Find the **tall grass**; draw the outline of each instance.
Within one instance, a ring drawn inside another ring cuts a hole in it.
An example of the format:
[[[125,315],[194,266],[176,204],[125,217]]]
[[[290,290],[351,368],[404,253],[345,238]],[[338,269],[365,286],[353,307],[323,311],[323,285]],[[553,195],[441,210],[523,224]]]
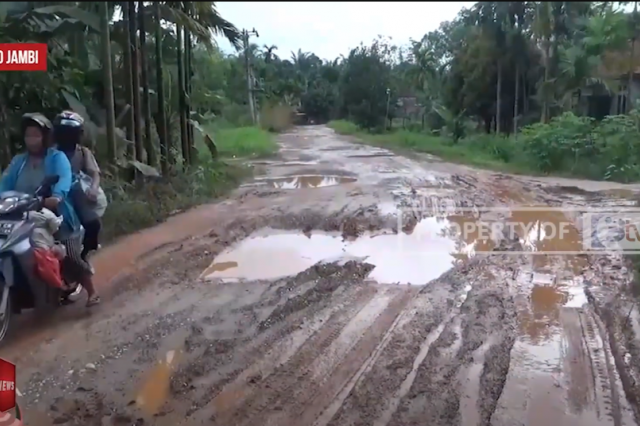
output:
[[[328,122],[328,126],[335,130],[339,134],[356,136],[363,141],[376,146],[426,153],[434,155],[448,161],[501,171],[516,173],[536,173],[529,165],[521,151],[517,150],[511,139],[486,135],[476,135],[464,139],[456,143],[452,143],[450,139],[423,132],[417,132],[406,130],[398,130],[387,133],[377,134],[372,134],[360,129],[353,123],[342,120]]]
[[[260,128],[256,127],[224,128],[217,128],[213,125],[208,128],[213,135],[219,153],[221,157],[264,157],[274,154],[277,150],[277,145],[272,134]]]

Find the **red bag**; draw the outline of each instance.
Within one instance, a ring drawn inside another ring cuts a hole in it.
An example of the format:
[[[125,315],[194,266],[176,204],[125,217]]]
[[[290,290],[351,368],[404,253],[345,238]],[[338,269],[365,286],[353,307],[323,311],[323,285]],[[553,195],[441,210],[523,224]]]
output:
[[[57,288],[64,288],[61,272],[60,262],[52,250],[49,250],[41,248],[34,248],[35,268],[35,272],[37,276],[51,286]]]

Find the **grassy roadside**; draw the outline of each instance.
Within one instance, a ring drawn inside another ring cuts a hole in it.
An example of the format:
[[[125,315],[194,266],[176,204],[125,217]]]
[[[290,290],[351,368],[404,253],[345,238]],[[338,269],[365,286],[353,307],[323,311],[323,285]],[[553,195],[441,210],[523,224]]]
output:
[[[217,128],[213,126],[207,126],[206,130],[213,134],[220,156],[230,158],[257,158],[269,156],[277,152],[277,144],[275,141],[274,135],[258,127],[221,128]]]
[[[274,135],[257,127],[235,127],[213,128],[209,126],[208,130],[213,134],[220,156],[217,160],[212,160],[206,147],[197,141],[200,160],[198,164],[185,171],[178,171],[159,180],[152,180],[139,184],[118,182],[106,179],[102,183],[110,202],[103,220],[103,241],[107,242],[119,237],[157,224],[163,221],[174,212],[208,202],[224,196],[237,187],[243,179],[251,175],[251,170],[237,162],[229,163],[227,159],[237,158],[260,157],[270,155],[278,151]]]
[[[372,134],[360,129],[353,123],[343,120],[329,121],[328,126],[340,134],[354,136],[369,144],[394,150],[406,150],[431,154],[449,162],[469,165],[496,171],[520,174],[540,175],[541,173],[533,169],[522,155],[520,158],[512,153],[507,145],[509,141],[501,138],[489,137],[482,135],[466,138],[455,144],[442,137],[421,133],[402,130],[381,134]]]

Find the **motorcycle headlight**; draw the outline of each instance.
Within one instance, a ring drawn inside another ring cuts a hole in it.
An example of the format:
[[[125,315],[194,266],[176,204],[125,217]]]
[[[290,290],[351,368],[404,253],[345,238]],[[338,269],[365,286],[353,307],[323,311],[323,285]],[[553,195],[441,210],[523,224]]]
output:
[[[17,197],[8,197],[1,200],[0,201],[0,214],[9,212],[10,211],[15,208],[19,201]]]

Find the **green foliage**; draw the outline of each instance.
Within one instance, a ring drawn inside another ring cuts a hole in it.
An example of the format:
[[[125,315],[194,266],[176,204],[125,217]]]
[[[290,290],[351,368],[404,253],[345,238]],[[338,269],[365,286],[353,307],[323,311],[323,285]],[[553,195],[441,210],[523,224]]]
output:
[[[103,234],[106,241],[157,224],[176,212],[221,196],[237,186],[241,179],[250,173],[247,169],[208,159],[197,166],[158,181],[149,181],[142,184],[125,183],[114,180],[108,180],[104,183],[105,191],[110,201],[109,207],[104,215]]]
[[[274,154],[277,150],[277,145],[272,135],[263,129],[256,127],[226,128],[216,128],[214,124],[209,130],[213,132],[215,141],[219,152],[222,156],[229,157],[264,157]]]
[[[328,124],[338,133],[356,135],[373,144],[425,152],[439,156],[446,160],[517,173],[551,174],[581,177],[597,180],[607,180],[629,182],[640,180],[640,113],[634,109],[629,115],[608,116],[600,122],[586,117],[578,117],[571,113],[566,113],[553,119],[547,124],[538,123],[525,127],[517,138],[506,136],[475,133],[454,143],[451,137],[441,137],[426,133],[401,130],[383,134],[372,134],[358,128],[355,124],[344,121],[333,121]]]
[[[539,171],[550,173],[565,172],[593,179],[601,179],[628,182],[638,180],[640,176],[640,115],[636,109],[628,115],[609,116],[598,123],[591,119],[583,117],[577,117],[569,112],[555,118],[547,125],[537,124],[524,129],[521,141],[525,150],[536,163],[536,167]]]
[[[573,170],[584,155],[593,155],[595,147],[591,138],[591,132],[594,121],[586,117],[577,117],[570,112],[554,118],[549,124],[538,123],[524,128],[521,137],[523,148],[530,156],[537,169],[543,172],[555,172],[565,169],[568,165]]]
[[[356,135],[360,133],[360,130],[357,125],[351,122],[344,120],[332,120],[327,125],[338,133],[344,135]]]

